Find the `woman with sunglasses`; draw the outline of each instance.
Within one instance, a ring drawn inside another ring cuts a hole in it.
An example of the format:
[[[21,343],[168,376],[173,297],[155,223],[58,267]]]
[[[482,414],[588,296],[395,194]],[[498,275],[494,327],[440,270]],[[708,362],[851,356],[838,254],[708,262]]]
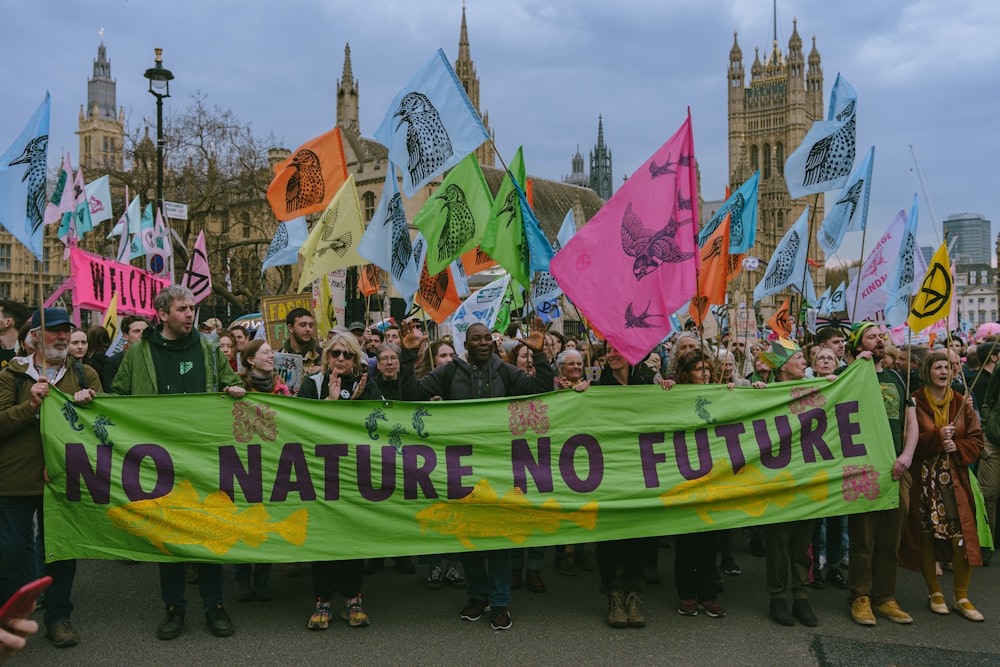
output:
[[[381,396],[376,381],[368,376],[366,363],[357,338],[349,332],[339,332],[332,336],[322,356],[322,371],[303,380],[298,397],[326,400],[380,400]],[[306,626],[312,630],[324,630],[328,627],[332,611],[331,604],[335,582],[339,582],[340,591],[345,601],[340,613],[341,618],[354,628],[366,627],[371,622],[362,605],[361,589],[364,575],[364,559],[312,562],[313,589],[317,604]]]

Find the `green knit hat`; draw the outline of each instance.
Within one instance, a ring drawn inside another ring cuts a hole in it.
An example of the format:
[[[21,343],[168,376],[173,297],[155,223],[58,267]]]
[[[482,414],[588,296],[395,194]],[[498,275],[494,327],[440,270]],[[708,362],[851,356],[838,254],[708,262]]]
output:
[[[786,363],[801,349],[794,341],[784,338],[779,338],[778,340],[772,341],[770,350],[762,351],[759,356],[766,365],[775,370],[779,369]]]

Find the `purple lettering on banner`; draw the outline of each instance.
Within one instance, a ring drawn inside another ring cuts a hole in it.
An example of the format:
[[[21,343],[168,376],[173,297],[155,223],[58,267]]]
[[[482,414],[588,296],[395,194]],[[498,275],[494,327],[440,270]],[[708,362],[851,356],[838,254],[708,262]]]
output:
[[[168,451],[160,445],[150,443],[134,445],[126,454],[122,463],[122,486],[127,498],[131,501],[159,498],[166,495],[174,488],[174,466]],[[151,458],[156,472],[156,482],[151,492],[145,492],[141,485],[141,467],[144,458]]]
[[[96,450],[96,463],[92,469],[85,446],[81,443],[65,443],[66,490],[66,501],[77,502],[81,501],[81,479],[86,486],[89,494],[95,504],[110,504],[110,481],[112,457],[112,445],[97,445]]]
[[[225,492],[235,501],[235,483],[239,484],[240,490],[248,503],[263,503],[262,458],[260,444],[249,444],[246,451],[247,467],[245,467],[235,446],[224,446],[219,448],[219,489]]]
[[[437,456],[433,448],[427,445],[409,444],[404,447],[402,452],[404,485],[404,499],[417,499],[417,487],[419,487],[425,498],[438,498],[438,494],[431,481],[430,476],[436,466]]]
[[[662,453],[656,453],[653,446],[664,442],[665,436],[663,432],[655,432],[653,433],[644,433],[639,435],[639,447],[640,457],[644,478],[645,488],[655,488],[659,487],[658,473],[656,467],[658,464],[666,462],[666,454]]]
[[[316,500],[316,494],[301,443],[286,443],[282,449],[278,464],[278,468],[269,502],[284,502],[290,492],[298,492],[300,500],[307,501]],[[291,479],[294,470],[294,481]]]
[[[598,488],[603,478],[604,466],[603,454],[599,442],[592,436],[585,434],[577,434],[567,439],[560,452],[559,459],[560,474],[568,487],[572,490],[579,493],[588,493]],[[574,463],[576,452],[579,447],[583,449],[587,456],[587,476],[582,479],[577,475]]]
[[[347,444],[318,444],[315,449],[315,455],[324,459],[324,501],[335,501],[340,499],[340,482],[339,467],[340,459],[347,456],[349,449]]]
[[[853,436],[860,434],[861,430],[860,425],[851,421],[851,415],[859,411],[859,405],[857,401],[839,403],[834,407],[836,416],[840,438],[841,450],[843,458],[860,457],[868,456],[865,444],[855,444]]]
[[[780,469],[788,466],[791,460],[791,446],[792,434],[790,422],[787,415],[779,415],[774,418],[779,438],[779,447],[776,455],[773,451],[772,440],[767,428],[767,420],[760,419],[752,421],[762,464],[768,469]]]
[[[745,425],[740,423],[717,426],[715,430],[716,437],[724,437],[732,468],[734,474],[738,473],[744,468],[746,463],[744,454],[740,445],[740,440],[739,436],[745,432]]]
[[[373,483],[371,445],[358,445],[356,449],[357,459],[357,479],[359,492],[364,499],[374,502],[379,502],[389,499],[395,491],[396,467],[396,449],[391,446],[381,446],[381,483],[379,489],[375,489]]]
[[[472,445],[467,445],[446,446],[445,450],[447,473],[447,499],[460,499],[466,497],[473,492],[474,487],[465,485],[463,479],[473,474],[472,466],[462,464],[462,458],[472,456]]]
[[[511,442],[511,453],[513,480],[513,485],[527,494],[527,474],[529,473],[539,493],[551,493],[554,489],[551,462],[551,446],[549,437],[539,437],[537,446],[538,454],[537,460],[533,455],[531,448],[526,439],[516,439]]]
[[[818,408],[814,408],[798,415],[801,426],[800,439],[804,463],[813,463],[817,462],[817,451],[823,460],[832,460],[834,457],[829,447],[823,439],[827,425],[827,416],[825,410]],[[816,427],[812,427],[815,421]]]
[[[711,472],[713,465],[708,438],[707,428],[699,428],[694,431],[696,449],[698,457],[698,470],[692,468],[684,431],[676,431],[673,436],[674,452],[678,470],[685,479],[690,481],[706,476]]]

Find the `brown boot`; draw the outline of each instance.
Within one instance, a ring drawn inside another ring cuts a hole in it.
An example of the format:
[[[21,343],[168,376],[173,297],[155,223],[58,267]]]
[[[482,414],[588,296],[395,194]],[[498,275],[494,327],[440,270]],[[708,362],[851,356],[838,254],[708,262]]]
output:
[[[626,597],[624,602],[626,610],[627,622],[628,627],[637,628],[641,628],[645,626],[646,622],[644,615],[640,611],[638,606],[641,601],[636,592],[630,592]]]
[[[628,620],[621,593],[616,590],[608,595],[608,612],[607,621],[608,625],[614,628],[624,628],[628,627]]]

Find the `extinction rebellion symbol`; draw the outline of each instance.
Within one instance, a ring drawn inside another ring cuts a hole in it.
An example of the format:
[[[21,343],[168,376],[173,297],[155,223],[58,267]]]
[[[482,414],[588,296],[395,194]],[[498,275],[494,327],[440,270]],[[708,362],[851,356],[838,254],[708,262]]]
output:
[[[919,318],[933,318],[950,303],[952,290],[952,281],[949,270],[940,264],[934,263],[930,268],[921,285],[920,294],[924,297],[917,300],[912,310],[912,314]]]

